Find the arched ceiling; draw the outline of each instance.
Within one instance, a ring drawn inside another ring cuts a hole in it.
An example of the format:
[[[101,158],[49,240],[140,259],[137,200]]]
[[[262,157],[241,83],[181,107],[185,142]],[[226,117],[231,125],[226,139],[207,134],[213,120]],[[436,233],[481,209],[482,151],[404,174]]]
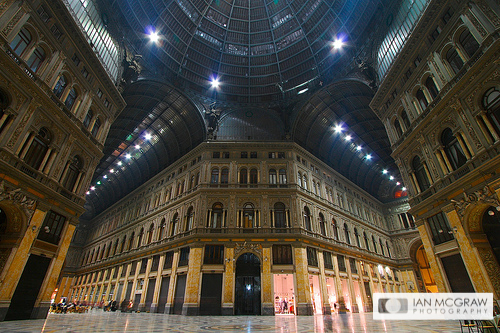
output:
[[[347,178],[368,192],[381,200],[392,199],[392,191],[396,185],[388,180],[389,174],[400,180],[399,172],[391,155],[390,143],[382,123],[368,106],[373,96],[373,92],[366,84],[352,80],[348,80],[331,84],[312,96],[296,113],[292,127],[292,136],[294,140],[316,156],[324,161]],[[344,132],[336,133],[334,129],[336,125],[342,125]],[[351,141],[345,140],[347,134],[352,136]],[[372,160],[365,159],[368,153],[372,155]],[[387,175],[382,174],[383,168],[389,171]],[[357,150],[358,145],[362,146],[362,150]]]
[[[121,0],[113,2],[109,8],[117,14],[119,20],[124,22],[124,36],[137,52],[144,56],[145,61],[157,63],[155,72],[165,79],[182,79],[185,88],[213,97],[209,82],[215,76],[221,79],[221,87],[217,94],[217,100],[251,103],[277,101],[297,95],[298,91],[326,82],[355,56],[355,45],[362,42],[363,33],[382,0],[154,0]],[[331,44],[338,37],[347,42],[346,50],[334,51]],[[150,43],[146,34],[154,29],[161,37],[157,44]]]
[[[96,184],[94,190],[91,195],[87,195],[86,212],[82,218],[89,218],[109,207],[118,200],[138,187],[206,139],[205,124],[200,112],[186,96],[170,85],[160,82],[148,80],[140,80],[128,86],[122,94],[127,104],[125,108],[111,126],[103,151],[104,156],[99,163],[93,177],[92,184]],[[150,139],[146,139],[146,134],[152,135]],[[130,153],[130,158],[125,157]],[[98,180],[102,183],[97,185]]]

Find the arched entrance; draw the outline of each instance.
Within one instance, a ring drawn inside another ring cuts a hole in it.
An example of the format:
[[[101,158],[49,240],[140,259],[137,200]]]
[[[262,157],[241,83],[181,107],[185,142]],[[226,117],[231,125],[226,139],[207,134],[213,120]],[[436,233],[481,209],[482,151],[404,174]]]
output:
[[[437,286],[435,282],[433,274],[431,270],[427,256],[424,248],[422,244],[416,251],[416,259],[420,275],[421,281],[423,285],[421,289],[423,289],[427,292],[436,293],[438,292]]]
[[[493,207],[489,207],[483,215],[482,221],[482,225],[483,231],[487,238],[489,244],[496,259],[498,264],[500,264],[500,211]]]
[[[235,315],[261,315],[261,289],[260,266],[260,261],[258,257],[251,253],[244,253],[237,259],[236,264],[235,298]]]

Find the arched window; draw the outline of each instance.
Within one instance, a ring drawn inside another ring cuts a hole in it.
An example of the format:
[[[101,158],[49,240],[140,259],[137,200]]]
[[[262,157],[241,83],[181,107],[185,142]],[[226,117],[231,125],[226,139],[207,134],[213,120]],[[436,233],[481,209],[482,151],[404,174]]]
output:
[[[402,136],[403,132],[400,124],[398,119],[395,119],[394,122],[394,126],[396,133],[398,137],[398,138]]]
[[[219,180],[219,169],[217,168],[213,168],[211,172],[211,179],[210,183],[213,184],[218,184]]]
[[[375,253],[378,253],[377,244],[373,235],[372,236],[372,241]]]
[[[417,94],[416,92],[416,97],[419,105],[422,111],[426,110],[427,106],[428,106],[428,102],[426,97],[425,96],[425,95],[421,89],[418,89]]]
[[[432,99],[435,99],[439,93],[439,92],[435,83],[432,77],[430,76],[428,76],[426,80],[425,85]]]
[[[247,170],[246,168],[242,168],[240,171],[239,179],[239,183],[243,185],[247,184],[248,180]]]
[[[139,233],[137,245],[138,248],[141,247],[144,234],[144,228],[141,228]]]
[[[254,206],[250,203],[246,203],[243,208],[243,214],[242,227],[246,229],[251,229],[255,227],[256,227],[255,222],[255,213]]]
[[[61,97],[68,83],[68,82],[65,76],[63,75],[61,75],[58,80],[56,84],[53,89],[54,94],[59,98]]]
[[[459,38],[459,43],[465,52],[469,59],[473,56],[480,46],[479,44],[470,32],[470,31],[466,29],[461,34]]]
[[[93,111],[90,109],[89,109],[86,116],[83,121],[83,126],[88,129],[90,125],[91,121],[93,117]]]
[[[257,169],[251,169],[250,172],[250,184],[257,184],[258,182],[258,173]]]
[[[409,129],[411,124],[410,125],[410,121],[406,111],[403,109],[401,112],[401,118],[405,127],[407,128],[405,129]]]
[[[370,251],[369,241],[366,233],[367,232],[363,232],[363,236],[365,245],[367,250]]]
[[[282,185],[287,184],[286,170],[284,169],[280,169],[279,172],[279,184]]]
[[[386,241],[386,245],[388,256],[389,257],[391,257],[391,253],[390,248],[388,242],[389,241]]]
[[[32,39],[32,36],[28,29],[27,29],[23,27],[10,44],[11,49],[19,56],[26,50],[27,46],[31,43]]]
[[[419,187],[422,192],[429,188],[430,184],[424,165],[422,164],[419,156],[415,156],[412,161],[412,167]]]
[[[27,64],[32,71],[36,73],[40,66],[43,62],[45,60],[46,54],[43,48],[39,46],[33,52],[30,57],[27,61]]]
[[[95,137],[97,137],[101,126],[101,120],[98,118],[97,118],[91,131],[91,134]]]
[[[212,209],[210,223],[209,227],[219,229],[217,228],[222,228],[223,218],[223,205],[220,203],[215,203],[212,207]]]
[[[148,244],[152,243],[153,239],[154,228],[154,224],[153,222],[150,226],[150,227],[148,231],[148,235],[147,244]]]
[[[274,204],[274,224],[275,228],[285,228],[287,227],[286,216],[285,206],[282,202],[278,202]]]
[[[326,236],[326,232],[325,221],[324,217],[322,213],[320,213],[319,216],[319,223],[321,235]]]
[[[383,255],[385,256],[385,252],[384,247],[382,240],[382,239],[379,238],[379,242],[382,254]]]
[[[276,185],[277,183],[277,173],[275,169],[270,169],[269,172],[269,184],[272,185]]]
[[[193,189],[194,188],[195,176],[196,175],[192,175],[190,179],[189,186],[189,190]]]
[[[68,94],[68,95],[66,98],[65,102],[64,102],[66,107],[71,110],[78,96],[78,94],[75,88],[73,87]]]
[[[298,172],[297,178],[298,182],[298,186],[301,187],[302,187],[302,176],[300,172]]]
[[[158,235],[158,240],[162,240],[165,236],[166,223],[165,218],[163,218],[160,223],[159,227],[160,229]]]
[[[348,244],[351,244],[349,229],[347,223],[344,223],[344,227],[345,239]]]
[[[228,185],[229,177],[229,169],[227,168],[223,168],[221,171],[221,185],[226,186]]]
[[[117,239],[116,240],[112,255],[116,255],[118,250],[119,242],[119,238]]]
[[[123,239],[120,246],[120,253],[124,253],[122,252],[126,251],[126,234],[123,238]]]
[[[361,247],[361,245],[358,231],[356,227],[355,226],[354,231],[355,237],[357,246],[360,247]]]
[[[200,175],[199,171],[196,175],[195,181],[195,185],[193,186],[197,187],[199,183]]]
[[[51,140],[51,135],[49,131],[45,128],[41,128],[40,130],[33,140],[24,158],[25,163],[35,169],[39,169],[42,163],[42,162],[48,151]]]
[[[178,222],[178,213],[175,213],[172,219],[171,224],[170,237],[174,236],[176,233],[176,229]]]
[[[308,184],[306,175],[303,175],[303,185],[304,189],[308,190]]]
[[[310,212],[307,206],[305,207],[304,208],[303,214],[304,220],[304,226],[306,230],[311,231],[312,231],[311,224]]]
[[[81,158],[77,155],[75,155],[72,160],[68,162],[65,180],[64,180],[63,184],[62,184],[64,188],[72,192],[75,190],[74,188],[78,180],[83,164]]]
[[[446,55],[446,59],[448,63],[449,63],[454,74],[457,74],[463,66],[463,62],[458,53],[452,46],[447,52]]]
[[[338,231],[338,227],[335,219],[332,218],[332,226],[334,239],[337,240],[339,239]]]
[[[441,142],[444,148],[444,150],[453,169],[456,170],[462,166],[468,161],[457,139],[453,134],[450,128],[446,128],[441,135]]]
[[[186,224],[186,231],[188,231],[192,229],[194,224],[194,210],[192,206],[190,207],[189,207],[186,215],[187,219]]]
[[[497,133],[497,135],[500,135],[500,90],[495,87],[491,88],[484,94],[482,102],[483,107],[486,111],[488,119],[493,126]]]

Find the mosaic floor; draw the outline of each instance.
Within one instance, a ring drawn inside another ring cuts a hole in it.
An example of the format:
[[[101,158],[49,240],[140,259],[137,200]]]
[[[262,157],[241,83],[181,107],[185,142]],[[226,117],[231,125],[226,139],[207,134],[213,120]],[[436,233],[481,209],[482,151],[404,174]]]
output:
[[[325,316],[318,315],[309,317],[279,316],[232,316],[228,317],[210,316],[187,317],[187,316],[140,313],[103,312],[98,309],[85,314],[50,314],[46,320],[33,320],[0,322],[0,332],[11,333],[70,333],[129,332],[154,333],[165,332],[180,333],[197,332],[218,332],[222,333],[237,332],[277,332],[281,333],[310,332],[318,333],[327,332],[361,332],[366,333],[389,332],[444,332],[449,333],[460,332],[459,322],[452,321],[373,321],[371,313],[363,314],[349,314]]]

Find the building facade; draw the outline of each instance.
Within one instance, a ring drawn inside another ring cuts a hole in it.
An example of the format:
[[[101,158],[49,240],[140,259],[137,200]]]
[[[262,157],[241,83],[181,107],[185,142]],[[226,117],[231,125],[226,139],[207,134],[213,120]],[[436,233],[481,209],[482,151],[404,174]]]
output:
[[[110,125],[124,105],[123,99],[84,38],[76,33],[78,29],[65,7],[50,1],[4,1],[0,6],[0,40],[2,50],[0,54],[0,161],[0,320],[45,318],[79,217],[83,213],[84,197],[96,166],[102,154],[103,145]]]
[[[415,218],[419,231],[428,262],[423,264],[424,271],[432,270],[433,279],[426,279],[439,292],[492,292],[497,300],[500,289],[500,262],[498,233],[499,229],[499,172],[500,95],[498,58],[500,43],[498,36],[500,8],[497,3],[485,1],[470,2],[438,1],[431,3],[414,31],[401,55],[387,75],[371,104],[385,125],[393,148],[393,155],[409,188],[411,213]]]

